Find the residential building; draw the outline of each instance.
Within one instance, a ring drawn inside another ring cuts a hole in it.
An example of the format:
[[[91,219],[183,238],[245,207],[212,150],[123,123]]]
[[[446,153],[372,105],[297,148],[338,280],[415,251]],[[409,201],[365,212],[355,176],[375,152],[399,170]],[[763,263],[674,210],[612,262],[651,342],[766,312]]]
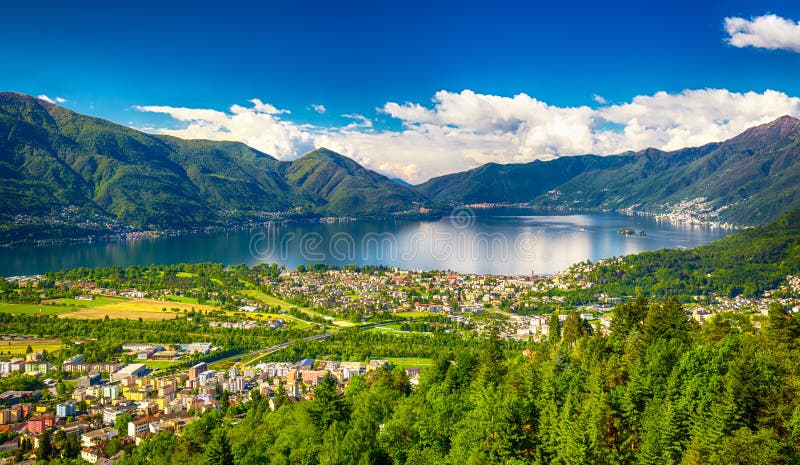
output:
[[[101,442],[107,441],[114,437],[118,436],[118,431],[116,428],[107,427],[87,432],[81,435],[81,443],[83,447],[90,448]]]
[[[60,418],[70,417],[76,415],[76,403],[73,401],[67,401],[67,402],[56,404],[56,416]]]
[[[27,428],[30,433],[36,434],[40,434],[46,430],[50,429],[55,423],[55,416],[51,415],[39,415],[29,419],[27,424]]]

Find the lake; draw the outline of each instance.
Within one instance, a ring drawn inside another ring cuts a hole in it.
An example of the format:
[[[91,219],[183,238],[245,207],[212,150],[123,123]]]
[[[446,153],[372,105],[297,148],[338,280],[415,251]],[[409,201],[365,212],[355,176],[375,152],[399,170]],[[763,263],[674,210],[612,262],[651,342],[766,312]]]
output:
[[[451,216],[435,221],[405,221],[322,223],[273,223],[248,230],[222,231],[150,238],[5,248],[0,249],[0,275],[7,276],[40,273],[68,268],[142,264],[167,264],[183,262],[213,262],[254,265],[260,262],[281,263],[292,269],[300,264],[321,262],[342,265],[353,263],[390,265],[408,269],[448,269],[463,273],[496,274],[551,274],[565,269],[571,264],[588,259],[592,261],[650,250],[669,248],[693,247],[711,242],[728,234],[731,230],[658,221],[650,217],[606,214],[540,215],[526,209],[496,209],[485,211],[456,208]],[[628,236],[617,233],[621,228],[631,228],[637,232]]]

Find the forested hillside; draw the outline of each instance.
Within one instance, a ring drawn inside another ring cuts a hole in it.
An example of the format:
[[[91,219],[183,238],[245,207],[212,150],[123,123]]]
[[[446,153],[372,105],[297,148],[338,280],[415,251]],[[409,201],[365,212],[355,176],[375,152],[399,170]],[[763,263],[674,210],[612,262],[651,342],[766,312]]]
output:
[[[260,219],[274,213],[351,216],[383,216],[429,206],[430,202],[422,195],[331,151],[318,150],[291,162],[283,162],[240,143],[181,139],[144,133],[100,119],[82,115],[33,97],[12,93],[0,93],[0,221],[7,226],[15,216],[43,217],[57,215],[65,209],[75,210],[73,217],[81,220],[100,218],[136,228],[181,228],[224,224],[250,219]]]
[[[743,230],[707,245],[687,250],[668,249],[642,253],[604,261],[593,267],[588,278],[608,292],[618,295],[633,295],[639,291],[659,297],[700,295],[713,293],[733,297],[739,295],[750,297],[759,295],[766,290],[775,289],[787,276],[800,273],[800,209],[786,214],[767,226]]]
[[[538,207],[563,209],[632,210],[653,213],[681,213],[705,221],[719,221],[742,225],[766,224],[788,210],[800,208],[800,124],[800,120],[790,116],[785,116],[770,123],[752,128],[727,141],[671,151],[649,148],[638,152],[604,157],[589,155],[558,158],[550,161],[503,165],[487,164],[475,169],[434,178],[415,187],[434,200],[448,203],[525,202]]]
[[[382,369],[352,381],[344,394],[339,394],[330,375],[316,388],[314,400],[294,403],[278,394],[272,412],[265,397],[257,396],[245,404],[210,413],[186,428],[180,438],[164,431],[144,442],[121,460],[119,464],[269,464],[429,464],[552,463],[575,464],[759,464],[794,463],[800,459],[800,404],[795,394],[800,318],[776,307],[759,331],[747,316],[720,316],[701,329],[692,324],[677,302],[650,303],[642,299],[617,307],[610,337],[591,330],[574,314],[567,319],[561,334],[544,343],[530,345],[529,352],[505,351],[497,340],[489,336],[482,349],[441,352],[424,373],[419,388],[412,388],[404,371]]]

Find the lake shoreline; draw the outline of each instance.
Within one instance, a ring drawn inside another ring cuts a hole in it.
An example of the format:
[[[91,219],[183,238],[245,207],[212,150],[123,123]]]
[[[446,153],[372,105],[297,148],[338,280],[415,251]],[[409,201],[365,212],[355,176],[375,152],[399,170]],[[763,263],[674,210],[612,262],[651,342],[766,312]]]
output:
[[[512,209],[492,212],[477,211],[467,219],[454,215],[436,220],[398,220],[371,221],[355,220],[273,221],[243,225],[175,231],[134,232],[66,243],[43,243],[5,247],[0,255],[0,275],[24,275],[81,267],[123,266],[133,264],[218,262],[228,265],[266,263],[277,263],[292,268],[301,264],[322,263],[333,265],[384,265],[407,269],[448,269],[485,274],[553,274],[578,261],[589,259],[593,261],[648,250],[691,247],[711,242],[733,231],[658,221],[649,216],[612,213],[539,212],[536,216],[529,210]],[[624,236],[617,232],[627,227],[646,231],[646,235]]]

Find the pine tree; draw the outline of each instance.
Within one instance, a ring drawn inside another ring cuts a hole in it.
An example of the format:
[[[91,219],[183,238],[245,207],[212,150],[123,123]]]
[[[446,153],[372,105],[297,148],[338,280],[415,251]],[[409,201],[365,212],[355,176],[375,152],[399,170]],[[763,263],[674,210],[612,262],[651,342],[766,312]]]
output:
[[[318,384],[314,391],[314,400],[310,410],[310,414],[318,426],[323,430],[327,429],[334,421],[345,421],[348,416],[347,405],[344,398],[338,392],[336,386],[336,382],[329,371]]]
[[[39,446],[38,450],[37,459],[46,461],[50,459],[53,454],[53,448],[51,442],[51,434],[49,430],[45,430],[41,435],[39,439]]]
[[[555,342],[559,341],[561,336],[561,332],[559,316],[557,312],[553,312],[549,320],[548,324],[549,334],[548,339]]]
[[[217,428],[214,432],[211,440],[206,447],[205,452],[205,456],[203,461],[203,465],[232,465],[234,464],[230,443],[224,428]]]

